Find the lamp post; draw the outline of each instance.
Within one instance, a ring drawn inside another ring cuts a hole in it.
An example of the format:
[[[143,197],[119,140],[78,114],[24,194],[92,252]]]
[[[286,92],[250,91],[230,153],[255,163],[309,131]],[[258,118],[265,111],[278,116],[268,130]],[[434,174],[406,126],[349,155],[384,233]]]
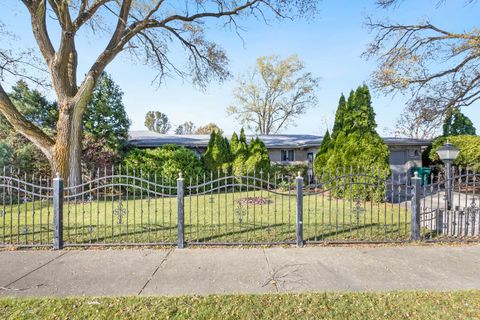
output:
[[[445,163],[446,167],[446,176],[447,206],[447,210],[451,210],[452,204],[452,192],[451,188],[452,184],[451,179],[451,166],[453,162],[457,157],[460,151],[450,143],[448,141],[444,145],[437,150],[437,153],[440,159]]]

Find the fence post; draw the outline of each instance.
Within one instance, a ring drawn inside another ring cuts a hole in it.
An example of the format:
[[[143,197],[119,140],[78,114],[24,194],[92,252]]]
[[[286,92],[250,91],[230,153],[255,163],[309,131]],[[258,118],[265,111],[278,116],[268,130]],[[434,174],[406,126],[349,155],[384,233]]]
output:
[[[301,172],[298,172],[298,175],[296,179],[296,245],[299,247],[303,247],[304,242],[303,239],[303,177],[301,176]]]
[[[177,247],[180,248],[184,248],[185,244],[184,239],[184,180],[182,176],[182,173],[179,173],[179,177],[177,180],[177,204],[178,210],[177,208],[178,224],[178,242]]]
[[[436,221],[435,219],[436,233],[438,234],[442,234],[443,232],[444,222],[443,224],[444,211],[441,209],[437,209],[436,212]]]
[[[59,250],[63,248],[63,211],[64,189],[64,181],[57,172],[55,179],[54,177],[53,182],[53,211],[54,215],[53,224],[53,250]]]
[[[420,240],[420,213],[421,183],[421,179],[416,171],[413,178],[411,179],[413,188],[413,196],[411,200],[411,240],[414,241]]]

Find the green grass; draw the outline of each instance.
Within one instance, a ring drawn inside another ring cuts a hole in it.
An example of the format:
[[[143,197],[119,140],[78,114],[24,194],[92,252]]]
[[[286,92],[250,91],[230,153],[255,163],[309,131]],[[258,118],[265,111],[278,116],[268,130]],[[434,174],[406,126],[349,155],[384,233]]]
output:
[[[226,295],[167,297],[144,297],[92,298],[88,297],[56,298],[0,298],[0,318],[5,319],[223,319],[342,319],[480,319],[480,291],[460,291],[458,292],[399,292],[377,293],[324,293],[249,295]]]
[[[295,241],[296,205],[294,193],[281,195],[260,191],[225,193],[213,192],[206,195],[194,196],[186,196],[184,200],[185,214],[185,238],[187,242],[208,242],[212,243],[233,242],[291,242]],[[88,195],[76,201],[64,202],[64,238],[66,243],[74,244],[95,243],[177,243],[177,197],[145,200],[146,194],[141,195],[143,200],[134,200],[125,196],[105,196],[93,194],[93,201],[87,201]],[[396,240],[404,240],[409,238],[410,226],[410,217],[405,205],[368,202],[355,202],[338,199],[330,199],[326,196],[304,196],[304,239],[315,241]],[[13,206],[5,205],[5,215],[0,216],[0,242],[8,244],[50,244],[52,239],[53,215],[52,203],[36,201]],[[238,200],[248,197],[261,197],[269,202],[261,205],[239,205]]]

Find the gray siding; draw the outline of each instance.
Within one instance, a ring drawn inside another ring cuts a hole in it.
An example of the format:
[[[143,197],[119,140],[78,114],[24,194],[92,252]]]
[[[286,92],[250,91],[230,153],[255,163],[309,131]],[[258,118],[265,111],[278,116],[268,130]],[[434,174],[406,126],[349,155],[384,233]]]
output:
[[[258,136],[265,144],[268,150],[270,158],[273,163],[287,164],[298,163],[307,163],[308,159],[307,156],[310,151],[315,155],[317,153],[322,140],[322,136],[304,135],[273,135],[269,136]],[[390,165],[393,173],[404,173],[413,167],[422,166],[421,152],[423,147],[431,145],[431,140],[426,140],[405,138],[385,137],[383,139],[390,151]],[[129,135],[129,142],[133,145],[140,148],[152,148],[161,146],[165,144],[174,144],[192,149],[196,152],[199,156],[205,152],[209,139],[209,135],[164,135],[147,131],[132,131]],[[295,161],[289,162],[281,162],[281,150],[294,150],[295,154]],[[250,141],[254,136],[247,136],[247,141]]]

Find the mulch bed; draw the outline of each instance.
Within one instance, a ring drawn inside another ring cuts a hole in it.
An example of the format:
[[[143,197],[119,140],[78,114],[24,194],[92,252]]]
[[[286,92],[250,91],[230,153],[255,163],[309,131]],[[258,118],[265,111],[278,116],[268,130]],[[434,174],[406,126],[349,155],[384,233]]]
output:
[[[244,197],[246,198],[242,198],[238,199],[237,203],[241,205],[247,205],[245,206],[254,205],[266,205],[272,203],[272,200],[268,199],[270,198],[260,197]]]

